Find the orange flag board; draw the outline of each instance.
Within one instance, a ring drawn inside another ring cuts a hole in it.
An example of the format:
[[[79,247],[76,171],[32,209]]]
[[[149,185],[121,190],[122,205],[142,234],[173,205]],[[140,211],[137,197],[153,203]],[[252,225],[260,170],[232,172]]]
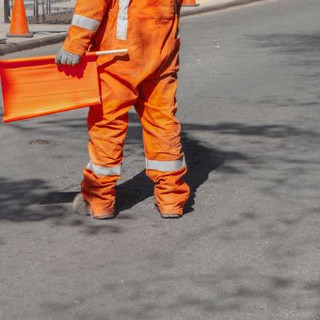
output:
[[[4,110],[3,122],[9,122],[66,111],[79,108],[100,104],[100,97],[99,86],[96,62],[97,56],[95,53],[89,53],[82,58],[80,63],[76,66],[61,65],[57,66],[54,61],[55,56],[47,56],[30,58],[6,60],[0,60],[0,73],[1,79]]]

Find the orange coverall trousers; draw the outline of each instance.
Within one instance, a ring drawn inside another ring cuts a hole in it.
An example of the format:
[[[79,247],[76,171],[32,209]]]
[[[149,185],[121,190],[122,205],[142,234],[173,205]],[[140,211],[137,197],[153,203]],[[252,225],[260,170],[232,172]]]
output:
[[[120,176],[123,159],[123,148],[128,126],[128,110],[134,106],[141,120],[146,161],[146,174],[155,184],[154,195],[161,213],[183,213],[183,207],[189,196],[189,186],[181,179],[187,170],[180,139],[181,126],[176,117],[177,104],[176,100],[178,61],[180,41],[178,35],[179,12],[181,4],[176,0],[93,0],[88,10],[88,4],[82,0],[77,0],[74,18],[63,48],[72,53],[83,54],[92,43],[92,50],[104,50],[122,48],[128,48],[128,55],[115,57],[101,56],[98,60],[98,67],[101,86],[102,107],[92,107],[89,112],[88,120],[89,148],[90,162],[84,170],[84,178],[82,182],[82,194],[94,211],[103,211],[115,206],[115,185]]]

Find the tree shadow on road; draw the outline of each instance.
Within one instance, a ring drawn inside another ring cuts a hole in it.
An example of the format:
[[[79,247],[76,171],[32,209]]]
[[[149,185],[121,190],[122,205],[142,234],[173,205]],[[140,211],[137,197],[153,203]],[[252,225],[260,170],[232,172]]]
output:
[[[282,211],[271,212],[267,215],[261,215],[259,204],[245,212],[231,212],[231,217],[208,218],[206,228],[196,226],[191,230],[185,231],[184,238],[162,255],[160,251],[151,257],[147,257],[147,261],[158,265],[164,261],[168,264],[176,265],[185,247],[199,250],[194,245],[203,243],[204,239],[210,243],[219,243],[229,248],[238,249],[237,243],[254,243],[257,235],[268,244],[263,251],[265,258],[261,258],[275,268],[267,274],[253,266],[247,269],[236,266],[228,266],[228,262],[224,263],[223,269],[207,274],[188,274],[180,278],[170,278],[172,271],[168,271],[168,276],[154,279],[132,281],[127,284],[124,300],[128,308],[122,308],[119,312],[119,318],[132,314],[133,305],[141,304],[143,312],[137,312],[136,317],[143,319],[152,318],[153,312],[163,312],[167,310],[174,312],[181,309],[190,308],[205,311],[209,314],[223,314],[233,310],[247,310],[249,302],[254,301],[254,305],[263,308],[268,306],[279,307],[278,301],[288,296],[295,300],[294,292],[303,295],[306,290],[310,296],[319,296],[319,282],[311,278],[307,284],[293,277],[293,266],[303,259],[306,251],[317,247],[317,235],[304,234],[295,239],[296,228],[303,224],[312,223],[318,216],[316,192],[310,193],[320,184],[316,180],[320,161],[306,156],[306,147],[316,151],[320,134],[316,130],[290,125],[254,125],[237,122],[226,122],[213,125],[185,124],[182,136],[189,169],[186,179],[192,188],[192,195],[187,206],[187,212],[191,212],[200,186],[205,184],[213,171],[219,168],[225,181],[230,176],[246,174],[246,183],[261,179],[265,181],[254,192],[261,192],[270,201],[285,201]],[[0,181],[1,219],[16,222],[37,221],[52,219],[57,222],[66,219],[65,214],[66,207],[59,204],[71,202],[75,192],[57,192],[47,182],[40,180],[12,181],[3,177]],[[117,198],[120,210],[125,210],[153,195],[152,184],[141,170],[135,177],[119,185]],[[71,221],[70,226],[85,226],[85,234],[92,236],[105,232],[119,233],[123,230],[116,225],[90,225],[89,219],[78,219]],[[202,288],[208,292],[201,297],[180,290],[173,301],[169,302],[165,299],[170,284],[174,279],[187,282],[190,288]],[[223,150],[212,146],[196,137],[205,132],[218,136],[224,144]],[[141,128],[137,126],[132,128],[127,141],[131,150],[135,150],[140,136]],[[291,207],[286,208],[289,199],[295,206],[302,202],[307,193],[309,202],[300,210],[291,211]],[[145,300],[145,296],[136,294],[145,289],[154,296],[158,295],[159,304]],[[103,289],[104,293],[110,287],[121,286],[110,280]],[[319,305],[310,305],[318,316]],[[292,291],[293,286],[301,286],[296,291]],[[160,289],[155,289],[154,284],[160,284]],[[287,269],[292,272],[287,275]]]
[[[297,169],[303,164],[305,169],[299,170],[306,170],[307,160],[295,158],[292,153],[285,153],[286,144],[299,141],[306,145],[318,145],[318,133],[310,129],[306,129],[285,125],[250,125],[233,122],[227,123],[218,123],[214,125],[204,125],[188,123],[183,125],[182,139],[189,169],[186,179],[191,188],[191,196],[186,207],[186,212],[192,212],[199,187],[208,180],[210,173],[221,167],[227,177],[233,174],[243,174],[244,170],[249,174],[250,168],[254,168],[255,178],[259,180],[259,176],[264,175],[269,171],[274,172],[274,167],[279,163],[286,163],[292,166],[297,165]],[[59,205],[71,203],[78,190],[74,190],[65,192],[53,190],[47,181],[39,180],[12,181],[7,178],[2,178],[0,185],[2,209],[0,219],[6,219],[16,221],[39,220],[61,215],[65,209],[58,210]],[[117,186],[117,200],[119,212],[129,209],[153,195],[153,186],[143,171]],[[200,136],[204,133],[225,137],[226,141],[232,136],[243,139],[241,150],[247,150],[246,152],[232,151],[229,144],[228,150],[220,150],[201,140],[196,136]],[[143,157],[143,155],[137,152],[137,145],[141,144],[141,129],[138,117],[133,115],[131,121],[133,125],[128,133],[127,146],[132,159]],[[281,141],[281,147],[268,152],[267,158],[256,157],[248,148],[252,139],[259,139],[259,149],[263,150],[271,141]],[[280,188],[292,187],[282,179],[275,179],[271,179],[273,192],[268,188],[261,190],[266,194],[279,198],[282,194]],[[83,130],[78,122],[82,121],[82,126],[85,127],[85,121],[72,119],[70,123],[73,130]],[[46,208],[42,214],[40,210],[35,213],[30,204],[37,204],[42,208]],[[68,119],[59,119],[63,127],[68,129]],[[295,184],[293,188],[298,190],[307,186]],[[68,144],[68,139],[75,139],[67,137],[65,143]],[[247,163],[246,168],[239,164]],[[77,150],[79,155],[84,150]],[[310,162],[313,167],[318,164]],[[72,181],[72,186],[77,182]],[[53,122],[52,127],[57,125]]]
[[[2,177],[0,180],[0,201],[1,205],[0,216],[0,220],[7,220],[15,222],[35,221],[39,221],[47,219],[63,217],[63,209],[58,205],[42,206],[41,208],[38,204],[45,193],[53,189],[46,182],[39,179],[10,181],[12,180]]]

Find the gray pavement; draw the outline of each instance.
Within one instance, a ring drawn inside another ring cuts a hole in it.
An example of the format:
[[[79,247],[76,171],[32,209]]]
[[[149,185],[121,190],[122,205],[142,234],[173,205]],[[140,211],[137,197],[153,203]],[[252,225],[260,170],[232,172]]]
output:
[[[192,197],[187,209],[189,213],[179,220],[162,220],[152,205],[152,186],[145,177],[140,127],[136,115],[132,113],[125,154],[124,174],[118,186],[119,217],[111,221],[97,221],[70,213],[71,199],[79,189],[82,168],[87,162],[86,109],[0,126],[1,146],[0,169],[0,255],[0,320],[87,319],[94,320],[117,319],[153,319],[284,320],[320,320],[319,174],[320,170],[319,130],[319,16],[320,4],[318,0],[284,0],[266,2],[224,11],[185,18],[181,25],[182,43],[179,100],[179,117],[183,125],[183,139],[190,170],[187,178],[192,188]],[[13,54],[9,57],[55,53],[60,46],[56,45]]]

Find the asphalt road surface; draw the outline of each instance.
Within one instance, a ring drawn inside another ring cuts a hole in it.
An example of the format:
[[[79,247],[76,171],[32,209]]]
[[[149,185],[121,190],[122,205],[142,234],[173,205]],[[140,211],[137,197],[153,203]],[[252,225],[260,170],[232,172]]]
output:
[[[320,2],[316,0],[281,0],[269,1],[225,11],[186,18],[182,21],[182,42],[179,100],[179,117],[183,125],[184,146],[190,170],[187,179],[193,189],[186,216],[178,220],[162,220],[153,206],[152,186],[144,175],[144,162],[140,127],[136,114],[130,113],[131,123],[125,151],[126,157],[123,176],[118,187],[117,201],[120,215],[112,221],[96,221],[88,217],[75,215],[70,210],[72,198],[78,192],[83,168],[87,161],[86,109],[0,126],[0,253],[0,320],[103,320],[107,319],[174,320],[212,319],[225,320],[320,320],[320,218],[319,214],[320,164],[319,92],[320,68]],[[9,55],[11,57],[55,53],[59,46],[55,45]]]

